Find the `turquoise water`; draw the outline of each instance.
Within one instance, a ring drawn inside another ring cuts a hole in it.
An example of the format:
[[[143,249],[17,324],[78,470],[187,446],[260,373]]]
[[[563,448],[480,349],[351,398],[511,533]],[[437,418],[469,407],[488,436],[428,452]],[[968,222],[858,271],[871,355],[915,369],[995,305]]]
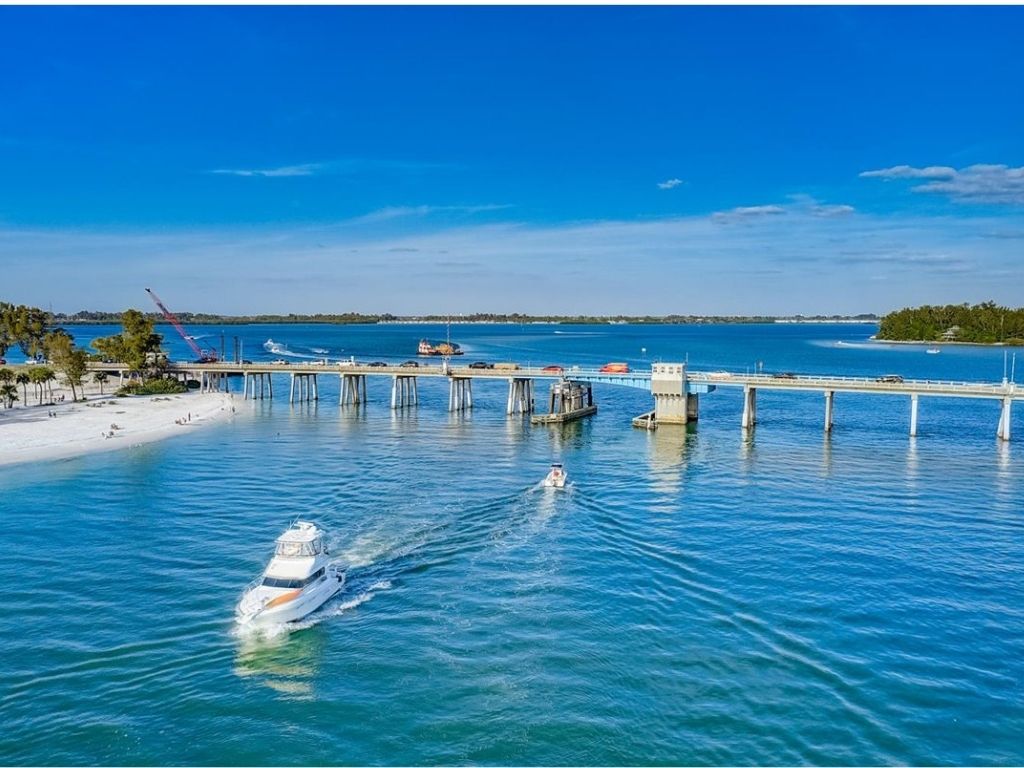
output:
[[[241,401],[234,421],[133,450],[0,470],[0,764],[666,764],[1019,764],[1024,762],[1024,476],[1019,445],[995,440],[998,405],[982,401],[922,400],[919,438],[907,438],[907,399],[837,394],[835,432],[825,437],[821,395],[760,393],[757,432],[746,438],[739,428],[740,394],[721,390],[702,398],[699,425],[650,433],[630,428],[629,419],[651,407],[648,392],[598,386],[599,415],[561,428],[536,427],[504,415],[505,385],[477,384],[472,414],[449,415],[444,382],[424,382],[418,411],[394,414],[388,409],[389,381],[370,381],[368,408],[338,408],[336,378],[326,377],[318,405]],[[696,367],[778,370],[996,381],[1003,375],[1001,350],[882,347],[866,343],[871,326],[581,327],[557,326],[454,326],[452,335],[473,359],[569,364],[684,359]],[[297,630],[266,638],[237,637],[231,612],[241,590],[265,563],[274,538],[299,514],[328,526],[336,554],[350,566],[346,591]],[[225,331],[244,336],[247,358],[278,357],[261,348],[270,337],[298,356],[325,348],[333,358],[407,359],[421,335],[444,337],[444,328],[252,326]],[[551,460],[564,461],[573,484],[566,493],[536,487]],[[80,340],[109,329],[76,329]]]

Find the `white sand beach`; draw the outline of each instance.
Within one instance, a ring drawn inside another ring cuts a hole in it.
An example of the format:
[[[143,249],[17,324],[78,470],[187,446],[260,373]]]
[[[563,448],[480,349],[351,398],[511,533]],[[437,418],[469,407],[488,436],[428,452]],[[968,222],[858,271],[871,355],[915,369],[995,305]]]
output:
[[[101,451],[123,449],[184,433],[215,421],[230,418],[234,412],[233,395],[222,393],[188,393],[175,395],[141,396],[120,398],[93,396],[85,401],[0,410],[0,466],[25,462],[69,457]]]

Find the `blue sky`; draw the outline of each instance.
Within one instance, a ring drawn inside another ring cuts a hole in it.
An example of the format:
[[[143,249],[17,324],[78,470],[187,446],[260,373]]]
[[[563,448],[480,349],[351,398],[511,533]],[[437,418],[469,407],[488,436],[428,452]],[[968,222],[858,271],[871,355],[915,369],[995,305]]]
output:
[[[143,288],[151,284],[175,309],[232,313],[336,311],[425,312],[760,313],[885,311],[908,304],[994,299],[1017,306],[1024,292],[1024,8],[270,8],[2,8],[0,16],[0,237],[0,298],[72,311],[147,306]]]

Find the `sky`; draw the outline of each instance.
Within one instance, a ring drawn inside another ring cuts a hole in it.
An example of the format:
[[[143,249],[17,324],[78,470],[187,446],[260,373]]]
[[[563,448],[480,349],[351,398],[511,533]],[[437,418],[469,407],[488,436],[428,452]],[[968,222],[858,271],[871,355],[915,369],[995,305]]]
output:
[[[1024,300],[1024,7],[591,7],[219,7],[0,7],[0,299],[66,311],[150,308],[143,288],[152,286],[173,310],[232,314],[306,312],[637,314],[794,314],[884,312],[907,305],[993,301],[1020,307]]]

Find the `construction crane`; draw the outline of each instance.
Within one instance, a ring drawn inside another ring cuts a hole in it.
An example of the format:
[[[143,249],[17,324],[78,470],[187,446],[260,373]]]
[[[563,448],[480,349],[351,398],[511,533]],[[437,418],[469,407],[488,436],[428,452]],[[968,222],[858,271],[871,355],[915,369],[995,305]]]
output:
[[[180,322],[177,318],[164,304],[155,293],[149,288],[145,289],[164,317],[170,323],[186,342],[197,357],[197,362],[206,363],[213,363],[218,361],[218,357],[215,350],[210,349],[206,350],[200,348],[195,342],[192,336],[188,335]]]

